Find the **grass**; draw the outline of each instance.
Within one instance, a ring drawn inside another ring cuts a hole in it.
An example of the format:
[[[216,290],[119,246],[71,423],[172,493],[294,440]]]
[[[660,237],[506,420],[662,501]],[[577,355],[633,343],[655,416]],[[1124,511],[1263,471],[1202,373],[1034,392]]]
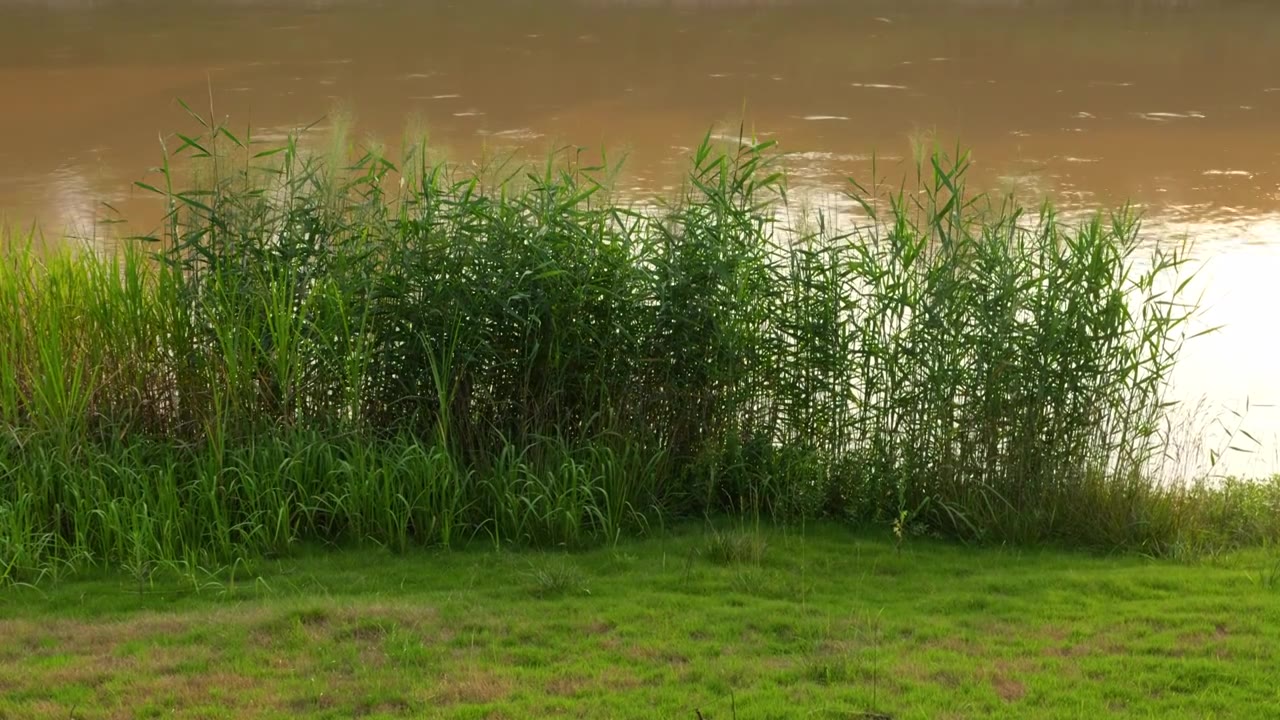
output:
[[[0,255],[0,583],[33,583],[96,567],[122,568],[142,583],[165,566],[214,573],[307,544],[378,545],[399,551],[482,540],[495,546],[582,547],[646,533],[663,523],[728,514],[753,521],[833,518],[986,543],[1058,543],[1168,555],[1280,539],[1277,488],[1162,483],[1168,381],[1195,307],[1181,296],[1185,260],[1177,248],[1141,248],[1135,219],[1123,212],[1067,226],[1046,207],[1036,212],[964,191],[967,158],[933,154],[921,162],[918,191],[850,188],[860,220],[793,207],[771,143],[697,147],[683,192],[648,206],[611,196],[608,166],[587,167],[571,152],[535,167],[500,163],[475,169],[432,163],[426,146],[411,144],[400,163],[339,137],[331,154],[307,153],[296,139],[268,148],[197,115],[201,134],[179,136],[150,190],[168,210],[157,232],[102,253],[67,247],[43,253],[19,236]]]
[[[806,528],[722,529],[747,535],[771,549],[753,565],[721,564],[712,555],[715,535],[694,526],[573,554],[490,550],[389,552],[384,550],[308,551],[205,580],[199,592],[190,578],[163,571],[142,586],[119,572],[90,573],[44,589],[12,588],[0,595],[0,718],[244,717],[639,718],[890,718],[1266,717],[1280,709],[1280,590],[1263,580],[1276,561],[1274,551],[1246,550],[1188,564],[1126,555],[1103,557],[1053,550],[973,549],[921,538],[899,544],[888,532],[859,533],[829,522]],[[557,568],[544,579],[529,568]]]

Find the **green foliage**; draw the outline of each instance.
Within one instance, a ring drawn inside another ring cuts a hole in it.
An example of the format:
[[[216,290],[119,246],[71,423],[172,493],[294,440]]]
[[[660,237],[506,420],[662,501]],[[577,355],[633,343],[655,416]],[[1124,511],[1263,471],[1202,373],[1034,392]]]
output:
[[[1033,214],[964,195],[965,160],[934,155],[920,173],[920,194],[850,191],[869,218],[842,222],[791,208],[769,143],[719,151],[707,140],[696,150],[685,191],[651,208],[624,204],[573,155],[538,169],[500,165],[471,172],[428,161],[425,146],[411,145],[399,167],[372,151],[325,157],[303,152],[296,139],[268,151],[202,119],[206,131],[175,150],[197,173],[190,189],[180,189],[167,157],[158,193],[169,209],[159,233],[104,254],[64,248],[45,254],[15,239],[0,260],[0,574],[11,581],[89,563],[129,566],[143,583],[157,562],[209,567],[287,550],[298,541],[372,542],[396,549],[484,538],[496,544],[579,545],[643,531],[657,518],[732,513],[787,519],[831,515],[983,541],[1061,541],[1164,553],[1201,531],[1242,543],[1276,530],[1255,499],[1169,488],[1151,480],[1150,464],[1160,456],[1164,389],[1192,309],[1179,299],[1180,253],[1159,249],[1137,258],[1136,224],[1125,214],[1068,227],[1047,210]]]

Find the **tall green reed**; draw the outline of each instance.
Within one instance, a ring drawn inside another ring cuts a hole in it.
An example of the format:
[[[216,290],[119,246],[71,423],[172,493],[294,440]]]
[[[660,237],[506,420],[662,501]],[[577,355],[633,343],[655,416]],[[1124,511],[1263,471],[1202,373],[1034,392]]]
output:
[[[168,157],[154,185],[168,211],[157,232],[102,254],[65,248],[48,255],[11,241],[0,263],[0,468],[0,571],[13,580],[64,563],[215,565],[309,541],[382,543],[395,549],[481,537],[496,543],[575,544],[641,531],[657,516],[736,512],[779,517],[827,515],[920,526],[961,538],[1025,542],[1053,540],[1164,552],[1189,530],[1184,495],[1148,472],[1161,450],[1164,389],[1193,311],[1174,281],[1187,261],[1177,248],[1141,249],[1135,220],[1124,212],[1069,227],[1045,207],[1034,211],[964,192],[965,158],[935,154],[921,165],[917,193],[849,190],[862,220],[793,207],[771,143],[698,147],[684,190],[665,202],[639,206],[613,196],[600,168],[567,154],[536,168],[502,164],[470,171],[429,160],[426,144],[411,144],[398,165],[370,150],[334,157],[307,153],[296,138],[269,150],[202,119],[204,134],[184,137],[175,154],[198,178],[184,186]]]

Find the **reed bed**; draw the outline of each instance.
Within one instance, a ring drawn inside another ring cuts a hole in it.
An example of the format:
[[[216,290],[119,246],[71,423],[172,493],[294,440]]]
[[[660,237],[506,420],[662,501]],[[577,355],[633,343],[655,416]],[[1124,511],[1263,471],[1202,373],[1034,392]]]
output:
[[[849,189],[865,213],[857,221],[793,207],[769,143],[698,147],[683,191],[661,203],[637,206],[610,194],[606,167],[586,167],[570,153],[537,167],[503,164],[471,169],[430,161],[424,145],[411,145],[396,165],[374,152],[310,154],[294,139],[269,151],[209,123],[174,152],[198,178],[181,184],[167,157],[154,191],[168,208],[159,230],[102,252],[71,247],[37,253],[27,239],[11,236],[0,263],[0,576],[13,582],[87,565],[121,566],[142,575],[165,563],[204,568],[286,551],[297,542],[373,542],[396,548],[485,540],[497,544],[571,545],[612,540],[673,519],[731,512],[784,520],[827,515],[983,542],[1054,542],[1165,553],[1202,541],[1220,523],[1188,486],[1165,485],[1152,470],[1163,454],[1164,391],[1194,308],[1180,297],[1185,258],[1177,248],[1140,249],[1134,217],[1123,213],[1068,226],[1050,212],[965,194],[965,159],[934,155],[921,165],[918,192]],[[1274,531],[1273,525],[1237,522],[1242,543]],[[1249,508],[1275,511],[1277,498],[1258,495]]]

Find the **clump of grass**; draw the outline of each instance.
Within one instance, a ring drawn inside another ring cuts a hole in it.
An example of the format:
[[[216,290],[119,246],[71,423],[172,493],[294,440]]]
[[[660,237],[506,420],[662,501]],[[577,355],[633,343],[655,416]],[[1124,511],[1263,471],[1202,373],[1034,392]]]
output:
[[[854,674],[847,659],[843,657],[832,657],[824,655],[813,655],[805,658],[802,669],[802,675],[805,680],[823,685],[842,685],[847,683],[853,678]]]
[[[1260,586],[1269,590],[1275,590],[1280,589],[1280,552],[1272,550],[1269,557],[1266,558],[1257,575],[1252,577]]]
[[[529,592],[539,598],[549,598],[575,594],[589,594],[585,577],[580,569],[563,558],[541,560],[530,572],[531,587]]]
[[[726,530],[714,529],[709,532],[705,549],[705,556],[714,563],[722,565],[738,565],[742,564],[759,565],[763,560],[768,547],[765,539],[761,534],[738,530]]]
[[[531,169],[502,165],[472,170],[431,162],[425,147],[413,144],[399,163],[357,147],[346,157],[309,155],[296,139],[267,149],[201,117],[202,134],[183,137],[173,156],[195,168],[198,181],[183,184],[167,157],[158,182],[144,186],[162,198],[168,213],[156,233],[111,252],[38,251],[20,237],[0,255],[0,568],[7,578],[85,564],[215,566],[285,551],[300,541],[373,542],[395,549],[472,540],[551,546],[586,544],[642,532],[660,516],[839,517],[982,541],[1055,542],[1166,553],[1197,533],[1244,542],[1276,530],[1253,502],[1163,485],[1149,469],[1161,455],[1164,391],[1193,309],[1179,294],[1184,256],[1174,247],[1138,254],[1137,223],[1125,212],[1068,226],[1047,209],[1037,212],[965,193],[966,158],[935,154],[921,165],[918,194],[849,188],[866,218],[847,222],[791,209],[772,145],[743,143],[725,152],[706,139],[693,154],[686,189],[666,202],[640,208],[611,196],[605,167],[586,167],[573,155]],[[1228,500],[1243,513],[1211,510]]]

